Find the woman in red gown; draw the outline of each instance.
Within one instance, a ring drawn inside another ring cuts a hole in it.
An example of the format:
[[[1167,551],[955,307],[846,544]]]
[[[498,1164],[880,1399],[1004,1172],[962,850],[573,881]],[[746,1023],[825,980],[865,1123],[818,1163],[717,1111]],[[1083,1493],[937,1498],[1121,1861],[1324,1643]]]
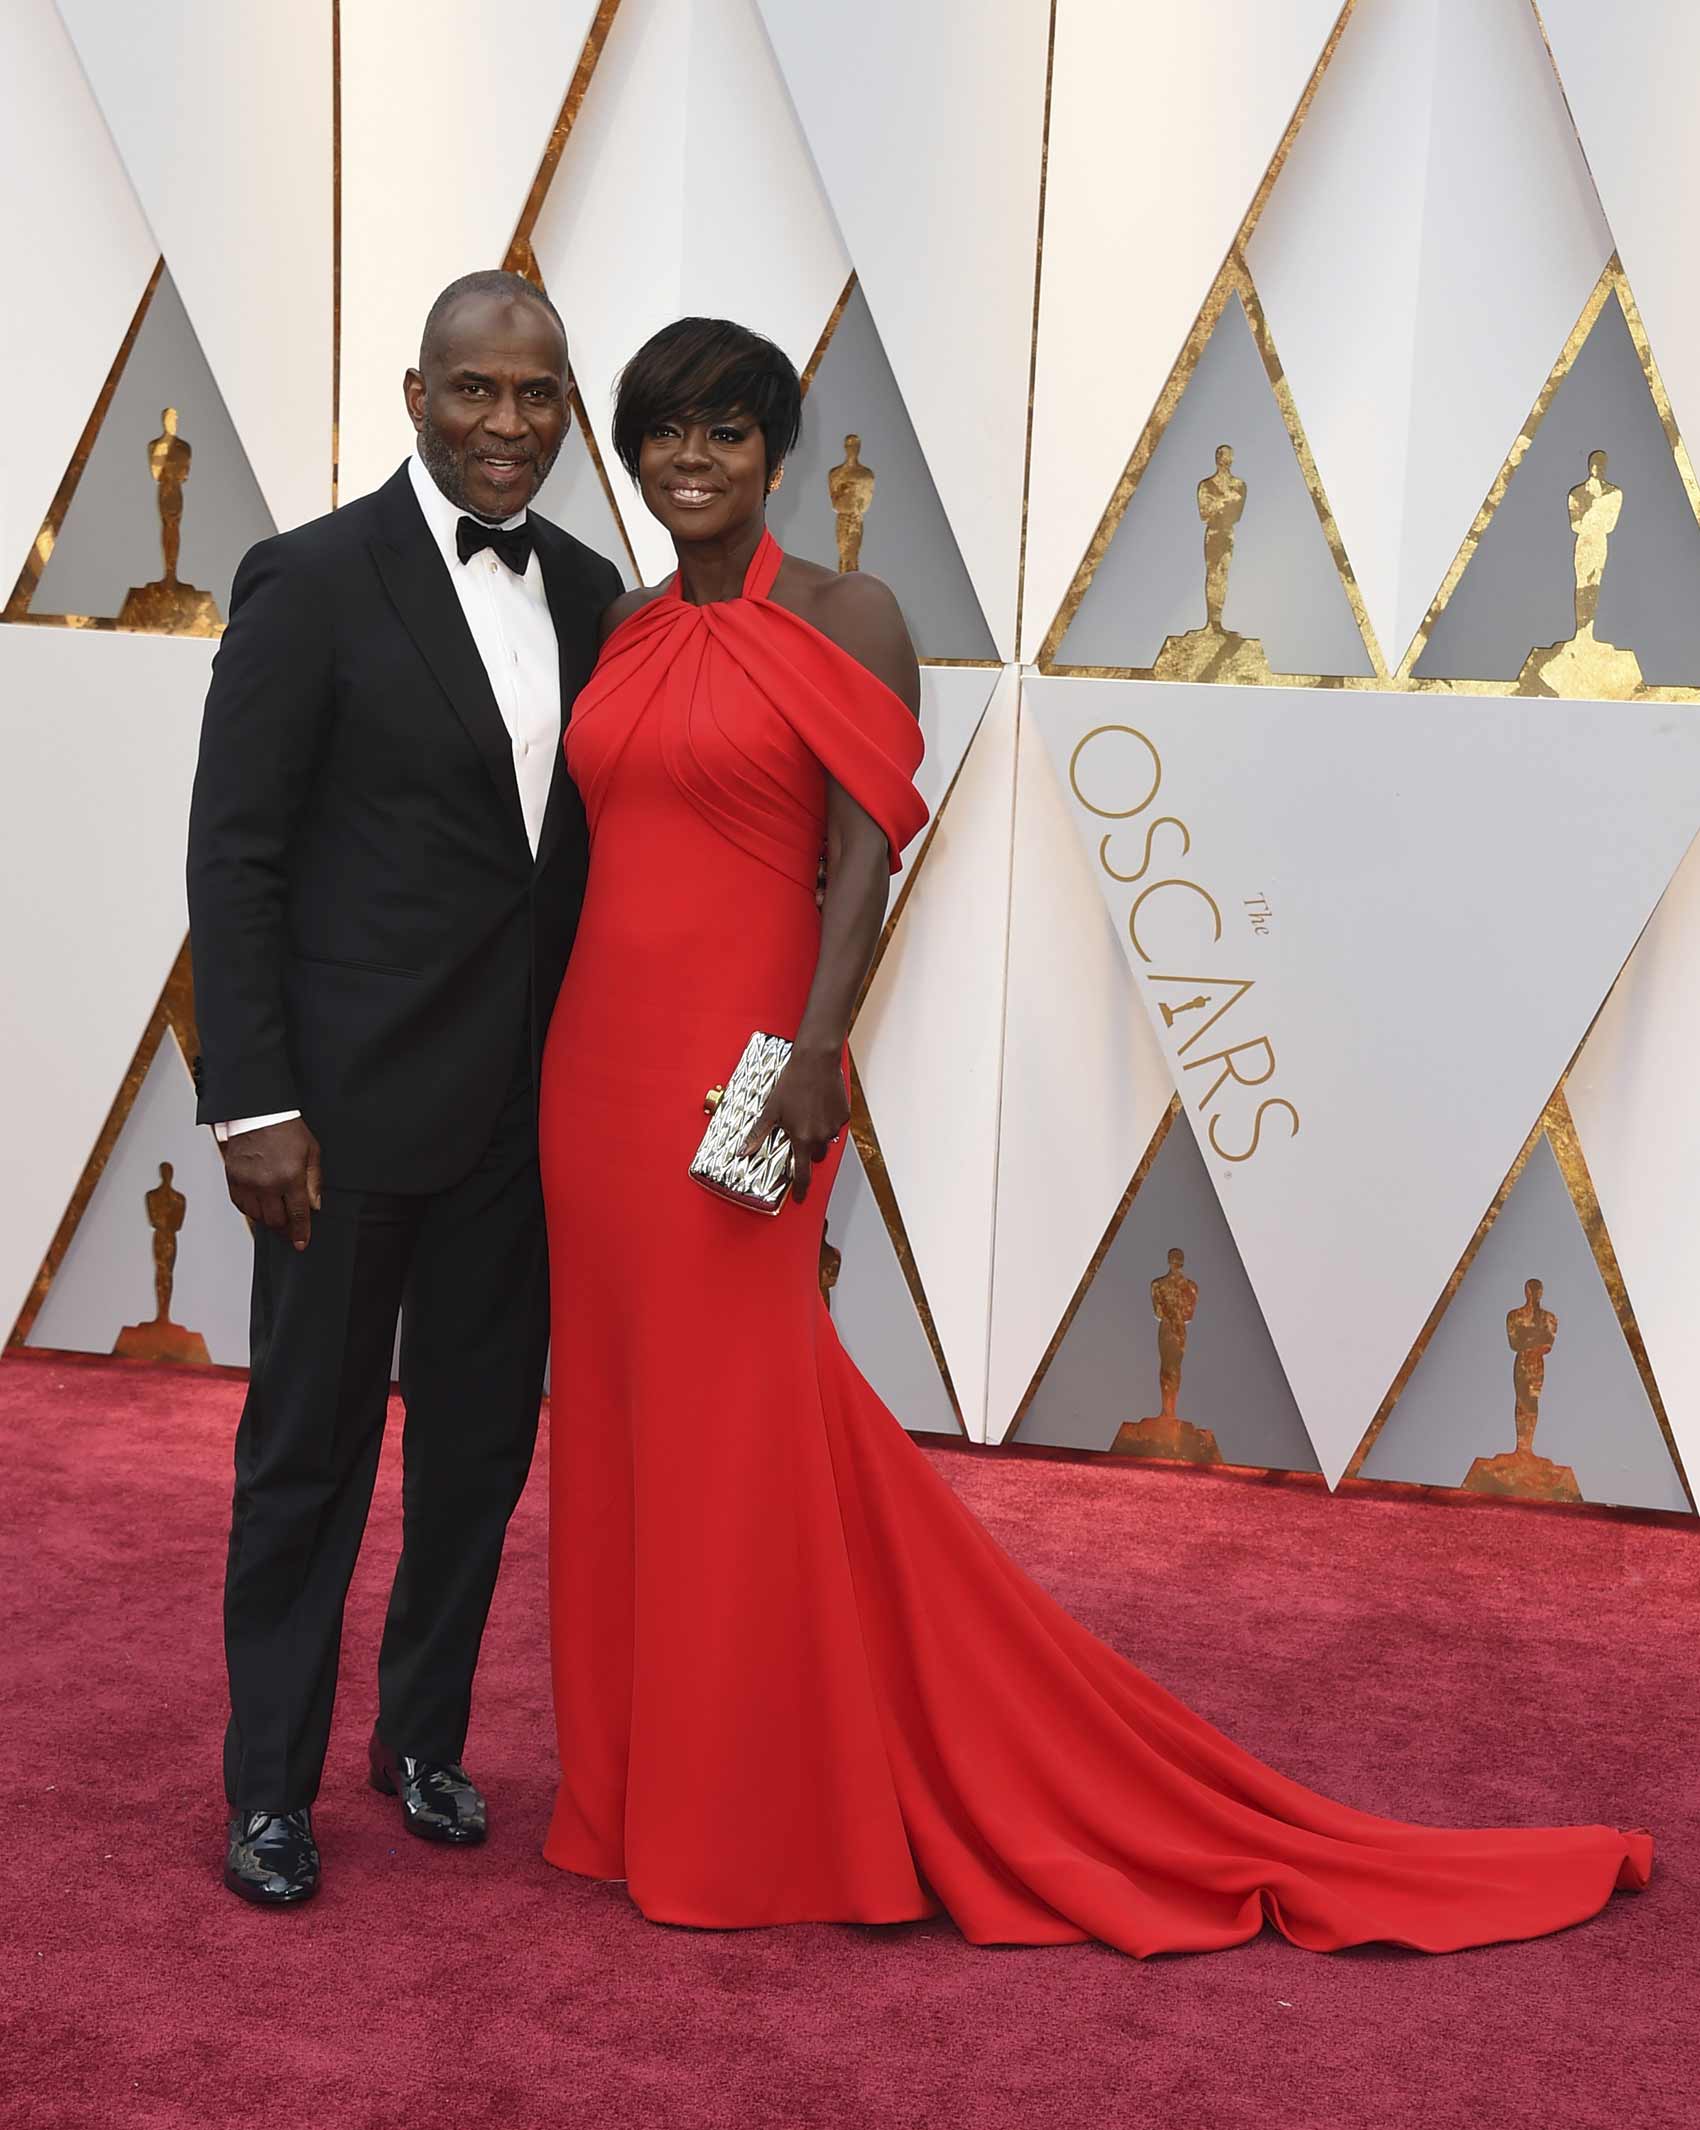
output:
[[[1134,1954],[1231,1946],[1269,1924],[1318,1951],[1381,1939],[1436,1952],[1573,1925],[1649,1875],[1651,1840],[1602,1826],[1478,1832],[1396,1824],[1332,1802],[1265,1768],[1077,1624],[1003,1555],[878,1400],[840,1347],[817,1286],[823,1221],[847,1117],[843,1041],[884,913],[887,872],[921,827],[917,666],[886,588],[784,556],[763,528],[764,499],[798,430],[796,372],[771,344],[724,322],[687,320],[655,336],[623,376],[615,440],[680,557],[675,577],[612,608],[599,667],[574,709],[565,745],[593,838],[587,901],[543,1068],[542,1145],[553,1271],[552,1646],[562,1779],[544,1854],[562,1869],[627,1884],[650,1919],[715,1928],[829,1920],[886,1923],[946,1911],[974,1943],[1103,1941]],[[708,1087],[725,1080],[754,1030],[797,1039],[770,1111],[799,1149],[798,1200],[770,1219],[715,1198],[688,1177]]]

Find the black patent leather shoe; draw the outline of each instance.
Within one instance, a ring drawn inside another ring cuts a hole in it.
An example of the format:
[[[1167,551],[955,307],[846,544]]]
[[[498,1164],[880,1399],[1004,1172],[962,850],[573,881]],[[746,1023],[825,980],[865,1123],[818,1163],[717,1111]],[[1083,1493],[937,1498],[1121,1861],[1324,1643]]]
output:
[[[319,1891],[321,1865],[307,1806],[281,1816],[261,1811],[234,1814],[229,1823],[229,1838],[223,1877],[227,1889],[253,1904],[276,1907],[301,1904]]]
[[[458,1763],[439,1763],[392,1751],[374,1734],[369,1747],[369,1786],[385,1794],[400,1796],[404,1826],[417,1837],[444,1844],[467,1846],[484,1843],[487,1833],[487,1810],[485,1800]]]

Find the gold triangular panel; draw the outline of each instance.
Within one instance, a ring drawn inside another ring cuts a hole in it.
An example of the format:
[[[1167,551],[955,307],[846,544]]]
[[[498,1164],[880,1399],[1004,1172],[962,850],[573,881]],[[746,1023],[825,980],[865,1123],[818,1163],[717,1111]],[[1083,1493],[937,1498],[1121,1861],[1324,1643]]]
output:
[[[1144,461],[1101,550],[1056,650],[1054,669],[1226,681],[1267,681],[1279,676],[1373,676],[1376,670],[1355,590],[1250,280],[1235,270],[1218,285],[1219,308],[1205,321],[1191,375],[1153,438],[1141,441]]]
[[[1025,1401],[1024,1411],[1009,1440],[1099,1451],[1133,1459],[1315,1472],[1316,1458],[1192,1132],[1178,1123],[1178,1102],[1167,1112]]]
[[[907,1428],[917,1432],[962,1433],[960,1409],[859,1077],[852,1071],[852,1122],[829,1210],[821,1277],[842,1343],[870,1384]]]
[[[638,581],[637,569],[595,442],[574,388],[572,395],[573,410],[557,460],[535,501],[539,514],[557,524],[615,564],[627,589]]]
[[[862,1374],[906,1428],[916,1432],[958,1434],[962,1428],[946,1375],[916,1297],[918,1280],[865,1111],[847,1145],[828,1210],[827,1255],[831,1278],[830,1303],[838,1335]]]
[[[1524,694],[1615,700],[1657,689],[1700,689],[1700,607],[1692,593],[1700,574],[1700,498],[1627,283],[1615,261],[1609,266],[1558,360],[1423,625],[1405,668],[1418,680],[1451,684],[1496,683]]]
[[[34,1328],[104,1176],[162,1047],[174,1046],[182,1060],[192,1060],[198,1051],[189,942],[183,941],[89,1156],[11,1333],[9,1344],[41,1343],[32,1339]]]
[[[7,619],[74,626],[104,626],[206,636],[218,633],[228,610],[231,583],[244,552],[276,529],[171,276],[163,262],[142,304],[7,609]]]
[[[1601,1502],[1683,1512],[1689,1503],[1566,1186],[1553,1146],[1543,1134],[1429,1341],[1393,1413],[1359,1468],[1359,1477],[1430,1484],[1523,1499]]]
[[[245,1224],[228,1197],[222,1166],[212,1135],[195,1123],[195,1099],[188,1066],[174,1031],[167,1025],[28,1336],[29,1346],[191,1364],[247,1364],[250,1258]]]
[[[586,35],[579,59],[502,264],[510,271],[521,273],[543,286],[531,242],[568,141],[606,43],[620,0],[601,0]]]
[[[925,661],[996,661],[996,648],[861,288],[853,282],[809,366],[801,439],[786,465],[782,488],[770,501],[767,520],[781,547],[829,568],[865,568],[888,583],[899,597],[917,653]]]

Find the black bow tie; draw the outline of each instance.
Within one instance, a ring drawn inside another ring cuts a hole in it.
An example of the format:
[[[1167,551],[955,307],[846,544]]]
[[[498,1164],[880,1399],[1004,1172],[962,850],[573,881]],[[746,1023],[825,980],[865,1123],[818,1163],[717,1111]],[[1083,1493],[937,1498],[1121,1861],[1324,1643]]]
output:
[[[488,547],[518,576],[525,576],[533,549],[532,533],[528,520],[510,529],[488,524],[470,516],[462,516],[457,523],[456,544],[460,561],[464,564],[476,553]]]

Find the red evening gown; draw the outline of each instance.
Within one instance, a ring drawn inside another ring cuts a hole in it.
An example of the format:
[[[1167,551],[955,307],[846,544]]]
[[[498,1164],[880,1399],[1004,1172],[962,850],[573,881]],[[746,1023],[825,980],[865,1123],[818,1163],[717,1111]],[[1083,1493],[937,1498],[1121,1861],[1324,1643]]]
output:
[[[1005,1557],[880,1402],[840,1347],[817,1286],[818,1249],[836,1158],[816,1173],[808,1201],[769,1219],[719,1201],[687,1178],[708,1087],[726,1079],[752,1031],[794,1030],[812,980],[820,932],[814,890],[829,773],[904,847],[926,818],[910,778],[922,751],[916,720],[878,680],[769,594],[782,556],[765,536],[738,600],[693,607],[673,584],[611,634],[565,742],[593,836],[587,900],[543,1067],[542,1150],[553,1271],[552,1648],[562,1779],[544,1853],[552,1864],[600,1879],[622,1878],[648,1918],[707,1927],[913,1919],[944,1909],[975,1943],[1103,1941],[1134,1954],[1227,1947],[1272,1923],[1296,1944],[1321,1951],[1381,1939],[1433,1952],[1556,1931],[1649,1877],[1651,1840],[1602,1826],[1478,1832],[1397,1824],[1330,1801],[1265,1768],[1080,1626]]]

